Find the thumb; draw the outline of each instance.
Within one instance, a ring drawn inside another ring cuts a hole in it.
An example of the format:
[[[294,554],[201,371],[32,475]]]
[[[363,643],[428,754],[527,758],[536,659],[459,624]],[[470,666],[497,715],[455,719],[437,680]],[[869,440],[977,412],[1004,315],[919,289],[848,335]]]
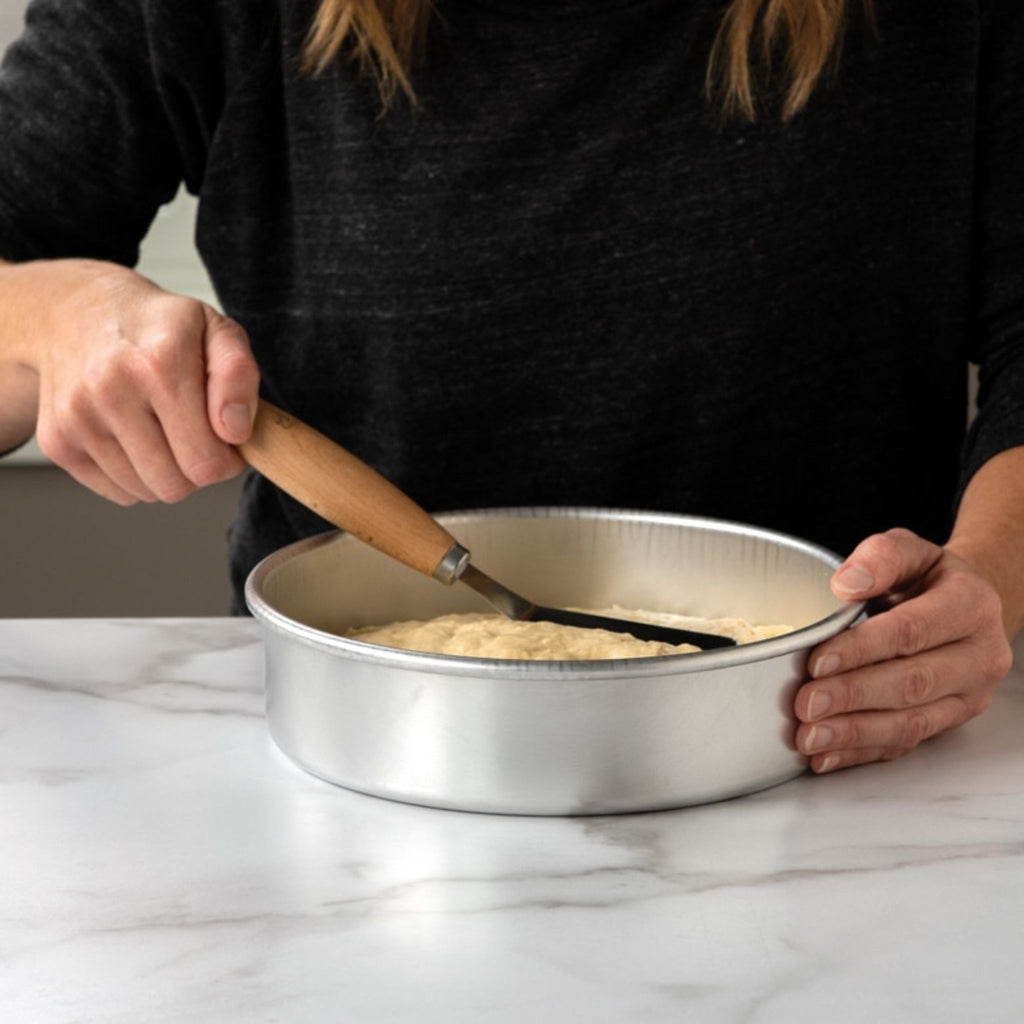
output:
[[[223,316],[209,307],[205,307],[206,319],[205,342],[207,413],[213,430],[221,440],[233,445],[243,443],[250,435],[257,405],[259,382],[259,370],[251,350],[247,333],[237,322]]]
[[[849,600],[876,597],[886,593],[899,585],[920,578],[938,561],[942,554],[942,548],[905,529],[893,529],[883,533],[872,535],[860,543],[834,574],[830,585],[836,596]]]

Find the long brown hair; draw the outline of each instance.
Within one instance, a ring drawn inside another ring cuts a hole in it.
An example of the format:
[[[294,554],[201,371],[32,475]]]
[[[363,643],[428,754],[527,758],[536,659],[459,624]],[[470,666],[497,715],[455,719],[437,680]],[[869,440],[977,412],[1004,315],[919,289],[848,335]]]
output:
[[[769,75],[780,54],[783,72],[782,117],[786,120],[801,111],[840,46],[847,0],[730,0],[710,52],[706,80],[707,96],[719,99],[725,115],[756,119],[756,68]],[[302,68],[311,75],[323,72],[345,47],[364,75],[375,81],[385,110],[400,93],[415,102],[411,68],[423,51],[432,12],[432,0],[320,0],[302,55]],[[869,19],[872,14],[872,0],[862,0]]]

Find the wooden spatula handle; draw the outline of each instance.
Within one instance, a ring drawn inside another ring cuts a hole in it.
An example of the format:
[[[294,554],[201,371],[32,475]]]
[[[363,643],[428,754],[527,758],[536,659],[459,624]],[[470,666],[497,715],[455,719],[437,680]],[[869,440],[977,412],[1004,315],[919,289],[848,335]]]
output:
[[[328,521],[414,569],[432,577],[449,552],[458,545],[454,538],[414,501],[361,460],[313,428],[266,401],[260,400],[250,439],[238,447],[244,459],[261,474]]]

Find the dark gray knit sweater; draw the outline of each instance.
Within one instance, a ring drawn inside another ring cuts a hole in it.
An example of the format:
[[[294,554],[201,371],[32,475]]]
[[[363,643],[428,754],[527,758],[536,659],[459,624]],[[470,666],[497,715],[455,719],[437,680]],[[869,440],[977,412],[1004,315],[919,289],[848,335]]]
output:
[[[184,180],[201,198],[197,241],[224,308],[251,332],[267,396],[352,448],[431,510],[500,505],[596,505],[682,511],[767,524],[845,551],[870,531],[902,524],[941,541],[961,482],[997,451],[1024,442],[1024,10],[1018,0],[878,0],[878,33],[873,35],[852,3],[839,66],[798,117],[783,126],[769,90],[758,122],[723,124],[701,94],[707,55],[724,4],[719,0],[446,1],[416,82],[421,106],[402,104],[382,119],[374,91],[347,64],[320,80],[300,77],[294,59],[313,7],[309,0],[35,0],[24,38],[9,51],[0,78],[0,255],[11,258],[87,255],[131,264],[152,216]],[[236,585],[259,556],[326,525],[257,478],[250,480],[230,544]],[[965,446],[967,360],[981,362],[981,410]]]

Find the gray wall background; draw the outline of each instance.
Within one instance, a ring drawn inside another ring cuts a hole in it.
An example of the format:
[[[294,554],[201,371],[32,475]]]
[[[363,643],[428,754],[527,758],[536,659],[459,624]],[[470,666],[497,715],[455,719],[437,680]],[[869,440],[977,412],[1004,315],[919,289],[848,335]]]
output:
[[[0,461],[0,617],[226,615],[229,600],[225,535],[235,507],[240,484],[237,480],[208,488],[173,506],[136,505],[125,510],[98,497],[42,458],[33,444]],[[192,245],[195,202],[184,194],[161,211],[143,245],[140,270],[166,288],[214,301],[209,283]],[[25,0],[0,0],[0,50],[21,32]]]

